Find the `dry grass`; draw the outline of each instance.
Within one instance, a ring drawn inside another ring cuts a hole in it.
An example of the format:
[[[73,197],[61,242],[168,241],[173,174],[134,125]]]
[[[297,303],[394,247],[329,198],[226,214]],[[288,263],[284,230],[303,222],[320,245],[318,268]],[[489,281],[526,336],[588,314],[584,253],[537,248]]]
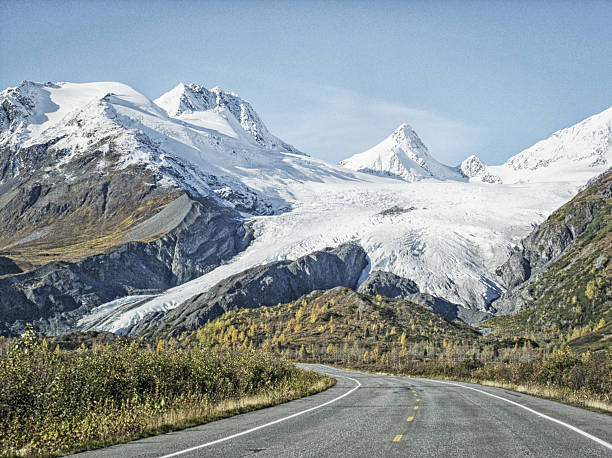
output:
[[[553,387],[534,385],[532,384],[528,385],[499,382],[488,380],[481,381],[482,380],[464,380],[466,381],[477,384],[505,389],[556,401],[563,403],[585,408],[596,411],[608,413],[612,414],[612,404],[601,400],[585,398],[574,392]]]

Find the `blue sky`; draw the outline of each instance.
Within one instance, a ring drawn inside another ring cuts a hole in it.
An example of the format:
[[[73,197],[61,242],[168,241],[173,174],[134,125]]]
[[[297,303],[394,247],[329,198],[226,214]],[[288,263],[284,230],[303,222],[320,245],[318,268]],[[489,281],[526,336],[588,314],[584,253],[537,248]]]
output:
[[[375,145],[403,121],[413,125],[438,160],[455,165],[472,152],[494,165],[558,130],[612,106],[612,1],[538,2],[391,2],[304,2],[88,1],[69,2],[0,0],[0,87],[14,86],[22,80],[79,82],[110,80],[125,82],[153,99],[181,82],[196,82],[234,91],[252,103],[272,132],[312,155],[334,162]]]

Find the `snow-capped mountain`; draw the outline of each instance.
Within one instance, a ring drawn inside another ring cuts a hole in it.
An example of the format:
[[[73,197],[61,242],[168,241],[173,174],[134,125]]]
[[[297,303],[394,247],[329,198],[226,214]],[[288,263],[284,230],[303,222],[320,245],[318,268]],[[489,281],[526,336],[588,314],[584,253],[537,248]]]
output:
[[[15,177],[20,171],[36,165],[27,161],[33,156],[23,153],[32,146],[51,143],[58,156],[55,171],[60,172],[68,170],[61,165],[91,153],[99,143],[112,138],[114,151],[121,156],[112,166],[125,168],[130,165],[141,165],[156,173],[159,181],[201,195],[217,194],[240,210],[252,213],[270,213],[286,208],[288,189],[282,184],[287,180],[299,180],[306,176],[316,179],[330,174],[349,177],[353,174],[339,167],[331,167],[319,160],[308,158],[292,146],[272,135],[249,104],[236,96],[217,89],[209,90],[197,85],[180,85],[157,100],[158,105],[130,87],[120,83],[41,83],[25,82],[0,93],[0,127],[0,144],[10,148],[11,173],[0,176],[0,181]]]
[[[612,107],[570,127],[557,131],[547,138],[511,157],[504,164],[497,166],[487,166],[474,156],[467,159],[461,165],[462,172],[475,181],[514,183],[560,181],[564,179],[575,180],[580,176],[585,181],[612,166]]]
[[[246,133],[258,144],[264,148],[271,149],[279,148],[297,154],[304,154],[292,146],[284,142],[270,133],[263,122],[250,104],[233,93],[224,92],[221,88],[216,87],[209,90],[201,85],[181,83],[174,88],[154,101],[159,106],[165,110],[171,117],[206,128],[215,127],[218,131],[230,136],[237,138]]]
[[[581,166],[596,167],[610,165],[612,158],[612,107],[604,111],[568,128],[557,131],[550,137],[537,143],[531,147],[510,158],[506,163],[507,167],[517,171],[522,170],[536,170],[549,167],[558,167],[569,168]]]
[[[375,146],[340,162],[342,166],[354,170],[377,175],[398,178],[409,182],[413,182],[425,178],[435,178],[441,180],[463,180],[462,175],[452,168],[442,164],[433,158],[417,134],[408,124],[404,123],[397,128],[391,135]]]
[[[20,305],[56,323],[63,316],[58,304],[71,303],[74,323],[105,323],[96,329],[125,331],[147,314],[170,310],[230,275],[272,261],[292,259],[347,242],[357,242],[367,253],[370,269],[390,272],[413,280],[422,291],[480,311],[505,288],[495,273],[515,244],[599,170],[596,164],[580,173],[555,176],[526,175],[513,181],[475,158],[464,162],[461,172],[435,161],[411,127],[403,125],[381,144],[337,166],[302,154],[270,133],[252,107],[235,95],[195,85],[180,85],[154,102],[122,83],[23,83],[0,94],[0,255],[11,257],[27,272],[16,277],[0,277],[0,296],[5,285],[15,288],[5,306],[14,311]],[[578,128],[572,138],[582,138],[581,153],[592,166],[597,155],[609,158],[609,143],[602,145],[604,134],[587,123],[585,132]],[[150,283],[130,273],[152,261]],[[35,298],[51,296],[55,291],[48,310],[42,310]],[[487,173],[501,177],[504,183],[480,184]],[[558,162],[567,163],[570,140],[564,141],[566,154]],[[69,260],[71,264],[49,264],[49,260]],[[532,169],[511,169],[523,175]],[[111,278],[118,286],[109,288]]]
[[[462,174],[466,176],[469,179],[474,179],[489,183],[500,183],[501,179],[497,176],[490,173],[487,166],[475,155],[471,155],[461,163],[459,168]]]

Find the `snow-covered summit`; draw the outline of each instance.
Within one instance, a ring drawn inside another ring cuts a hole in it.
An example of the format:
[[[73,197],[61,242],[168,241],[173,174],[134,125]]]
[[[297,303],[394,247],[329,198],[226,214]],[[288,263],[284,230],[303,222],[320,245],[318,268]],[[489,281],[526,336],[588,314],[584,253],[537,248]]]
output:
[[[68,122],[70,117],[81,111],[89,104],[97,100],[102,100],[107,94],[114,94],[127,102],[144,105],[148,104],[148,99],[127,85],[115,82],[75,83],[64,82],[56,83],[41,83],[29,81],[24,81],[17,86],[0,91],[0,144],[10,142],[16,147],[26,141],[33,143],[43,136],[46,131],[63,128]],[[156,107],[149,103],[149,107],[155,111],[161,111]]]
[[[490,173],[486,165],[475,155],[471,155],[461,163],[459,167],[462,173],[470,180],[492,183],[498,183],[502,180],[497,176]]]
[[[489,175],[498,178],[505,183],[517,183],[570,181],[580,179],[584,181],[604,171],[612,165],[612,107],[572,126],[555,132],[550,137],[540,141],[532,146],[509,158],[504,164],[497,166],[485,166],[475,177],[487,181],[481,177]],[[474,161],[471,157],[465,160],[466,167]]]
[[[221,132],[234,137],[243,137],[245,133],[260,146],[269,149],[279,148],[295,154],[304,154],[291,145],[284,142],[277,137],[271,134],[251,105],[234,93],[224,91],[219,87],[208,89],[202,85],[181,83],[154,101],[160,107],[165,110],[170,117],[176,118],[195,125],[206,127],[216,126]]]
[[[526,170],[535,171],[539,169],[550,167],[598,167],[612,164],[612,107],[572,126],[555,132],[551,137],[541,141],[512,157],[506,162],[506,166],[514,171]]]
[[[463,175],[476,182],[503,183],[507,184],[582,180],[584,181],[604,171],[612,165],[612,107],[570,127],[557,131],[547,138],[511,157],[504,164],[497,166],[489,166],[473,155],[464,160],[459,167]]]
[[[75,178],[74,170],[63,166],[69,162],[95,156],[104,151],[104,157],[99,159],[100,167],[124,168],[132,165],[144,167],[158,174],[160,182],[188,190],[197,195],[215,195],[253,213],[269,213],[285,209],[291,192],[283,183],[306,179],[320,180],[331,175],[349,178],[355,174],[299,153],[294,148],[271,134],[251,106],[234,94],[227,93],[218,88],[210,90],[201,87],[180,85],[174,92],[180,103],[173,108],[183,110],[174,117],[147,97],[125,84],[110,82],[84,83],[43,83],[26,82],[0,92],[0,147],[9,153],[10,171],[0,174],[0,182],[17,178],[20,172],[37,166],[28,150],[34,148],[42,154],[55,156],[57,171],[67,179]],[[172,97],[162,97],[168,109]],[[107,154],[108,148],[112,148],[112,161]]]
[[[411,182],[426,178],[434,178],[442,180],[464,180],[463,176],[452,168],[440,163],[431,156],[427,148],[410,125],[403,123],[388,137],[380,143],[364,152],[355,155],[340,162],[340,165],[350,169],[382,176],[389,176]]]

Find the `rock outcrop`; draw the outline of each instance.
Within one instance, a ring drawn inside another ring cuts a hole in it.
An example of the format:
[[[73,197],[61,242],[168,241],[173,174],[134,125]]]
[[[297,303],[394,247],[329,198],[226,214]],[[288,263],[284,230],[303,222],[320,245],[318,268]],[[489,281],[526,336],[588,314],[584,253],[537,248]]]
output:
[[[22,270],[14,261],[9,258],[0,255],[0,276],[15,274],[23,272]]]
[[[367,265],[367,257],[365,251],[357,244],[345,244],[338,247],[317,251],[293,261],[279,261],[249,269],[223,280],[204,293],[195,296],[182,304],[177,308],[165,314],[158,313],[147,317],[132,329],[131,334],[153,333],[173,336],[187,330],[194,330],[229,310],[287,303],[315,290],[326,290],[338,286],[342,286],[354,289],[363,270]]]
[[[394,274],[389,272],[379,271],[372,271],[366,281],[359,286],[358,293],[367,294],[372,296],[379,295],[392,298],[401,298],[421,305],[451,321],[457,319],[470,324],[476,324],[492,316],[488,313],[463,307],[459,305],[420,291],[417,285],[411,280]]]

